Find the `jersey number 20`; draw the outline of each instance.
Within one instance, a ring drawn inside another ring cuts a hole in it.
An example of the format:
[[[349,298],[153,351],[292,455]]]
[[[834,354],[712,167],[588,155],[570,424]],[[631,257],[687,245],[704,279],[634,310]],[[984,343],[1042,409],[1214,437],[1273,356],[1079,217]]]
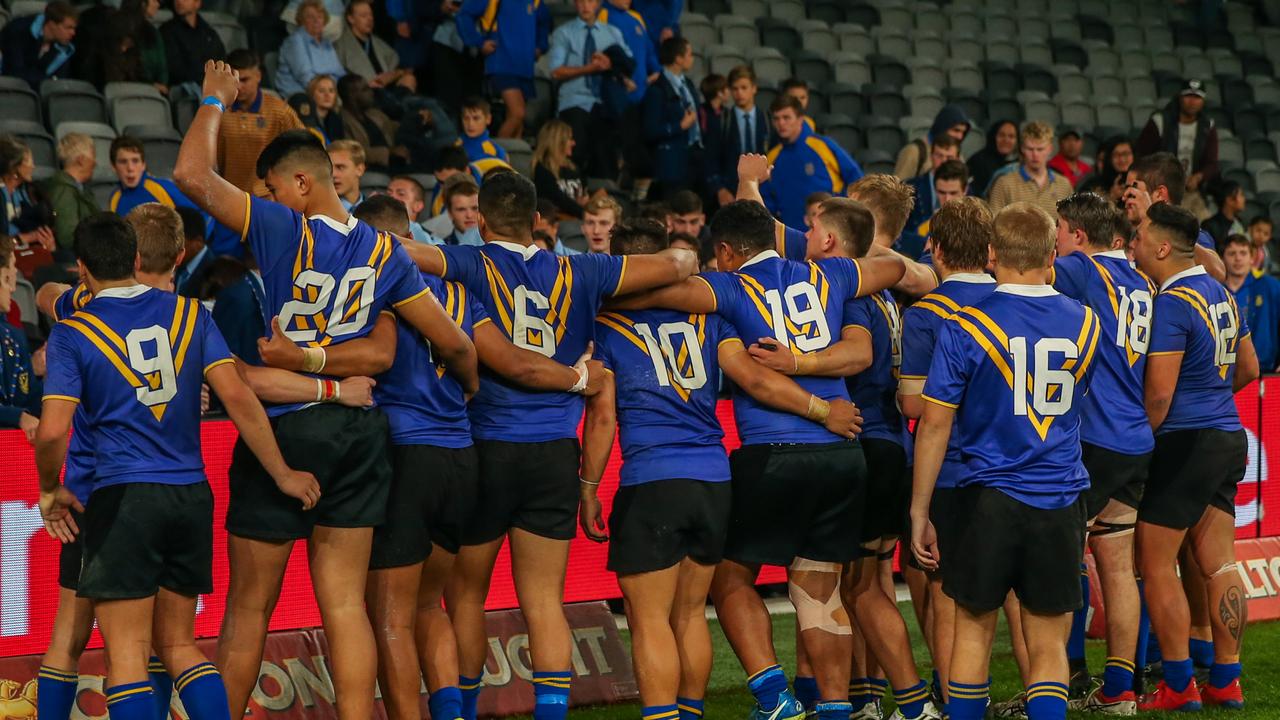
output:
[[[1033,369],[1028,367],[1027,337],[1011,337],[1009,341],[1009,349],[1014,361],[1013,374],[1013,409],[1015,415],[1026,416],[1028,411],[1027,385],[1029,368],[1032,382],[1031,405],[1037,414],[1043,417],[1063,415],[1071,409],[1074,393],[1075,377],[1071,371],[1064,369],[1052,369],[1050,365],[1050,353],[1060,353],[1064,360],[1077,360],[1079,351],[1075,343],[1065,338],[1044,337],[1036,341],[1033,351]]]
[[[372,267],[362,266],[349,269],[336,283],[332,275],[312,270],[302,270],[294,280],[294,287],[301,289],[304,297],[312,287],[318,290],[314,301],[292,299],[283,305],[278,316],[286,337],[295,342],[311,342],[317,339],[317,328],[290,329],[295,316],[310,317],[329,310],[323,333],[332,338],[358,331],[366,325],[375,293],[376,273]],[[347,312],[354,292],[359,292],[352,312]]]

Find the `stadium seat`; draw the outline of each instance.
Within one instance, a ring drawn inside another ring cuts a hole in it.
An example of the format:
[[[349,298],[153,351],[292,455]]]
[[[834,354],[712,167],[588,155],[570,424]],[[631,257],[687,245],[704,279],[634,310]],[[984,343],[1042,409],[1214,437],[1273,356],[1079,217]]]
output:
[[[1095,109],[1098,126],[1107,126],[1125,129],[1128,129],[1131,122],[1130,114],[1127,107],[1118,103],[1108,103],[1097,106]]]
[[[1064,97],[1088,98],[1093,92],[1093,84],[1087,76],[1076,71],[1072,73],[1057,75],[1058,94]]]
[[[900,61],[891,57],[880,55],[872,55],[868,59],[871,66],[872,76],[875,83],[883,85],[905,86],[911,82],[911,75],[909,69]],[[836,77],[840,80],[838,71]]]
[[[1063,125],[1084,129],[1092,129],[1096,123],[1093,106],[1085,103],[1068,103],[1061,106],[1061,121]]]
[[[118,129],[131,125],[172,125],[172,118],[168,101],[162,97],[151,97],[140,95],[126,95],[114,99],[111,103],[112,124]]]
[[[31,150],[34,163],[38,166],[51,167],[57,167],[54,139],[40,124],[29,121],[19,120],[0,120],[0,132],[10,133],[22,140]]]
[[[131,125],[124,128],[122,134],[138,139],[143,143],[149,172],[162,177],[171,177],[182,141],[182,136],[174,129],[167,125]]]
[[[750,20],[761,17],[767,16],[768,12],[767,3],[763,0],[730,0],[730,7],[733,14],[740,18],[744,18]]]
[[[1232,125],[1237,136],[1246,141],[1252,138],[1266,135],[1266,116],[1257,107],[1247,107],[1234,111]]]
[[[909,114],[909,105],[902,94],[896,87],[876,84],[870,88],[866,98],[869,114],[894,119],[902,117]]]
[[[793,24],[806,18],[806,9],[804,3],[799,0],[770,0],[768,6],[768,10],[770,17],[787,21]]]
[[[846,14],[842,3],[835,0],[816,0],[807,4],[807,17],[812,20],[818,21],[832,25],[846,21]]]
[[[901,7],[885,6],[882,4],[879,12],[881,25],[885,27],[910,28],[913,26],[913,11],[905,7]]]
[[[810,114],[821,114],[829,111],[829,102],[827,93],[830,83],[820,88],[811,87],[809,91],[809,101],[808,110]]]
[[[744,56],[751,65],[760,83],[767,85],[776,85],[791,76],[791,63],[784,57],[780,51],[772,47],[751,47],[745,51]]]
[[[723,15],[715,17],[714,22],[719,31],[720,44],[740,50],[758,46],[759,42],[759,31],[756,25],[751,20],[729,15]]]
[[[709,17],[713,17],[721,15],[729,14],[731,10],[728,4],[727,0],[690,0],[690,9]]]
[[[851,121],[833,124],[822,125],[822,134],[831,138],[842,148],[851,153],[862,149],[867,146],[862,131]]]
[[[1079,44],[1072,41],[1061,39],[1056,39],[1051,42],[1050,46],[1054,63],[1061,63],[1070,64],[1083,69],[1089,65],[1089,56],[1085,49]]]
[[[1126,83],[1118,77],[1112,76],[1099,76],[1092,79],[1093,96],[1099,101],[1106,99],[1120,100],[1126,97]]]
[[[756,105],[765,110],[766,114],[779,93],[776,86],[770,85],[762,85],[758,87],[756,98]]]
[[[998,41],[989,43],[986,47],[986,60],[991,61],[1004,63],[1012,66],[1018,62],[1020,58],[1019,47],[1009,42],[1002,42]]]
[[[982,33],[983,29],[983,21],[975,14],[965,12],[953,14],[950,19],[950,31],[953,37],[975,37]]]
[[[985,90],[988,97],[993,98],[1003,98],[1015,96],[1022,86],[1022,78],[1012,67],[1003,63],[987,62],[985,76]]]
[[[907,36],[894,33],[876,35],[876,49],[878,54],[895,59],[909,57],[913,52],[912,42]],[[889,26],[881,26],[886,29]]]
[[[1274,168],[1268,168],[1261,170],[1254,174],[1255,186],[1257,192],[1280,192],[1280,169]]]
[[[110,145],[117,135],[116,130],[106,123],[67,121],[59,124],[55,129],[55,139],[60,142],[68,133],[79,133],[90,136],[94,143],[96,164],[93,173],[95,178],[114,178],[110,160]]]
[[[855,54],[862,58],[874,51],[874,40],[867,29],[859,25],[843,23],[832,27],[839,41],[841,51]]]
[[[912,97],[909,102],[912,115],[916,116],[932,118],[944,107],[945,101],[941,96],[936,94],[923,94]]]
[[[11,17],[18,18],[40,14],[44,12],[46,3],[42,0],[14,0],[9,9]]]
[[[1020,73],[1022,80],[1022,86],[1024,90],[1034,90],[1042,92],[1049,96],[1056,94],[1057,90],[1057,82],[1055,76],[1045,68],[1026,64],[1022,64],[1014,68]]]
[[[0,120],[18,120],[41,123],[42,117],[39,97],[30,88],[25,81],[14,77],[0,76]]]
[[[817,19],[796,21],[795,27],[801,38],[803,48],[810,51],[820,53],[831,53],[840,50],[840,42],[830,24]]]
[[[950,56],[953,60],[974,63],[980,63],[985,59],[984,46],[968,35],[958,39],[954,33],[949,42]]]
[[[1024,118],[1023,110],[1020,103],[1011,98],[994,98],[989,100],[986,106],[986,117],[996,120],[1011,120],[1018,123],[1022,122]]]
[[[777,49],[785,54],[789,55],[802,47],[801,36],[790,21],[777,18],[761,18],[756,21],[759,32],[759,40],[763,45]]]
[[[1005,40],[1018,37],[1017,26],[1016,22],[1013,17],[1000,15],[1001,16],[988,16],[985,29],[986,37],[990,40]]]
[[[923,6],[918,10],[915,20],[915,26],[918,31],[926,31],[938,33],[940,35],[950,30],[950,24],[948,19],[942,12],[928,9],[929,6]]]
[[[1115,35],[1110,24],[1101,18],[1082,14],[1079,18],[1079,24],[1082,40],[1099,40],[1109,45],[1115,44]]]
[[[1271,140],[1263,136],[1243,139],[1245,152],[1246,164],[1250,161],[1259,160],[1269,160],[1273,162],[1277,161],[1276,147]]]
[[[681,33],[695,48],[708,46],[719,42],[719,34],[715,27],[707,17],[699,13],[688,12],[681,16],[680,25]]]
[[[1047,40],[1050,36],[1050,24],[1046,19],[1039,17],[1022,17],[1017,20],[1018,26],[1018,32],[1020,37]]]
[[[973,123],[984,124],[986,117],[986,104],[979,92],[962,88],[945,88],[942,94],[949,104],[960,105]]]
[[[111,178],[94,179],[88,184],[88,188],[96,201],[99,208],[106,208],[110,206],[110,199],[120,183],[113,175]]]
[[[984,78],[982,72],[973,66],[955,65],[951,69],[948,75],[948,87],[977,91],[982,91],[984,84]]]
[[[870,65],[862,58],[848,53],[843,52],[832,55],[831,59],[835,80],[839,83],[860,85],[869,84],[873,77]]]
[[[986,143],[986,138],[984,129],[980,127],[973,127],[966,135],[961,145],[961,156],[966,159],[982,149]]]
[[[824,54],[810,50],[806,50],[795,53],[792,60],[793,74],[798,78],[805,81],[812,87],[825,85],[834,79],[834,71]]]
[[[914,39],[914,58],[927,59],[936,62],[946,56],[947,45],[941,34],[924,34],[924,31],[918,31]]]
[[[895,169],[895,155],[885,150],[879,149],[869,145],[869,148],[858,156],[859,163],[867,174],[881,174],[892,175]]]
[[[841,83],[833,83],[828,87],[829,108],[832,113],[844,114],[856,119],[864,115],[866,105],[860,85]]]
[[[881,25],[882,21],[880,12],[872,5],[859,2],[856,2],[845,7],[845,21],[851,23],[856,24],[869,29]]]
[[[1022,44],[1019,49],[1019,56],[1022,64],[1034,65],[1047,67],[1055,63],[1055,58],[1052,50],[1049,46],[1041,44]]]
[[[714,45],[707,48],[706,54],[709,70],[714,73],[725,75],[734,67],[747,64],[743,54],[738,49],[724,45]]]
[[[1060,110],[1056,102],[1046,100],[1034,100],[1023,103],[1026,119],[1030,121],[1041,121],[1052,127],[1057,127],[1062,121]]]

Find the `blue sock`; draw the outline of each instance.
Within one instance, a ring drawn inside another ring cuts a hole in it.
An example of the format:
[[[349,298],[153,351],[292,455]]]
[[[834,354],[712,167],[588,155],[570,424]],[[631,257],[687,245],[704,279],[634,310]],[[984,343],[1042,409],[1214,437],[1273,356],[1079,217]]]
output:
[[[533,678],[535,697],[535,708],[533,714],[534,720],[564,720],[567,714],[572,674],[570,670],[551,672],[533,672]]]
[[[671,704],[672,705],[652,706],[646,706],[642,708],[642,720],[678,720],[679,716],[679,711],[677,705]]]
[[[1215,656],[1213,642],[1194,638],[1191,638],[1189,642],[1190,655],[1195,667],[1207,668],[1214,664]]]
[[[155,708],[154,691],[149,681],[119,685],[105,689],[109,720],[155,720]]]
[[[49,720],[68,720],[76,702],[78,681],[78,675],[76,671],[69,672],[42,665],[39,670],[37,682],[37,717]]]
[[[1138,669],[1144,669],[1149,661],[1148,655],[1150,636],[1150,619],[1144,597],[1144,585],[1142,580],[1137,580],[1140,600],[1140,616],[1134,666]]]
[[[794,680],[793,685],[796,698],[807,710],[813,710],[817,703],[818,699],[818,688],[815,677],[797,675]]]
[[[815,704],[814,710],[819,720],[848,720],[852,709],[850,702],[836,701],[825,701]]]
[[[701,699],[694,699],[678,697],[677,704],[680,720],[701,720],[704,714],[704,701]]]
[[[157,719],[166,720],[170,717],[170,707],[172,698],[173,682],[163,664],[158,657],[152,656],[148,664],[148,672],[155,695],[157,710]]]
[[[870,686],[867,678],[851,678],[849,686],[849,697],[853,711],[861,710],[865,705],[871,701]]]
[[[1040,682],[1031,684],[1027,689],[1027,699],[1026,703],[1028,720],[1066,720],[1066,715],[1068,704],[1068,688],[1065,684],[1053,682]]]
[[[1240,677],[1242,669],[1241,663],[1237,662],[1228,664],[1214,663],[1210,669],[1210,685],[1215,688],[1220,689],[1225,688]]]
[[[457,720],[462,717],[462,709],[463,703],[462,694],[459,688],[455,686],[447,686],[430,693],[428,701],[430,716],[435,720]]]
[[[760,671],[748,678],[748,688],[751,692],[762,709],[767,712],[771,711],[777,707],[779,695],[787,689],[787,679],[780,666],[775,664]]]
[[[1081,566],[1080,583],[1083,600],[1083,606],[1073,613],[1072,623],[1067,645],[1067,656],[1069,660],[1083,660],[1085,656],[1085,638],[1087,627],[1087,621],[1090,604],[1091,590],[1086,566],[1083,562]]]
[[[867,680],[868,685],[869,701],[882,700],[888,692],[888,681],[884,678],[869,677]]]
[[[968,684],[949,681],[947,686],[949,699],[947,709],[950,720],[980,720],[984,718],[989,701],[989,682],[980,684]]]
[[[929,692],[926,685],[923,681],[918,681],[915,685],[904,689],[894,689],[894,699],[898,709],[905,718],[916,718],[923,712],[924,706],[929,698]]]
[[[181,673],[173,682],[173,687],[178,693],[184,707],[192,720],[229,720],[230,716],[226,691],[221,675],[212,663],[205,662],[196,665]]]
[[[1163,665],[1164,681],[1167,686],[1179,693],[1185,691],[1193,676],[1193,664],[1191,658],[1176,660],[1163,659]]]
[[[1132,690],[1134,682],[1134,664],[1126,659],[1115,657],[1108,657],[1106,663],[1103,675],[1103,683],[1102,694],[1108,697],[1115,697],[1127,691]]]
[[[483,682],[482,676],[473,677],[459,676],[459,685],[462,699],[461,716],[462,720],[476,720],[478,698]]]

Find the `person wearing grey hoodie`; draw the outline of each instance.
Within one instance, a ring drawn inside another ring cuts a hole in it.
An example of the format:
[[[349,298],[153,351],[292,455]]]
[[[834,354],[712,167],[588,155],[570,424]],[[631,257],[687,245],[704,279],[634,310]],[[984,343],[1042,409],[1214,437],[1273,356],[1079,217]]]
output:
[[[933,138],[942,133],[950,134],[958,140],[963,141],[972,124],[964,110],[959,105],[946,105],[938,112],[926,137],[912,140],[899,151],[895,164],[894,175],[901,179],[906,180],[928,172],[931,168],[930,152]]]

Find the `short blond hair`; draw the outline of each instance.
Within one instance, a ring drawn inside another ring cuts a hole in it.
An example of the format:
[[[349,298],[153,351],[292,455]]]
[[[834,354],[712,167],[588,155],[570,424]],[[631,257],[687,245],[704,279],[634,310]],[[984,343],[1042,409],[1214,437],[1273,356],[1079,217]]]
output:
[[[73,132],[65,135],[58,141],[57,154],[60,163],[64,167],[80,157],[96,157],[96,151],[93,139],[86,134]]]
[[[298,6],[294,16],[295,25],[303,26],[303,15],[306,9],[311,8],[315,8],[320,11],[324,19],[324,23],[329,24],[330,16],[322,1],[323,0],[303,0]]]
[[[134,229],[137,239],[137,248],[140,259],[140,271],[153,274],[161,274],[172,272],[176,265],[178,257],[185,245],[184,227],[180,215],[171,207],[152,202],[137,206],[126,215],[125,219]]]
[[[590,200],[584,207],[584,213],[588,213],[597,215],[606,210],[613,210],[615,222],[621,222],[623,217],[623,208],[617,200],[607,195],[601,195]]]
[[[964,196],[949,202],[937,211],[930,222],[930,237],[935,248],[941,252],[942,261],[949,270],[957,272],[962,271],[981,272],[985,269],[988,259],[988,249],[992,242],[992,214],[986,202],[976,197]]]
[[[893,175],[883,174],[871,174],[865,176],[851,185],[848,191],[848,196],[863,203],[871,212],[876,222],[876,233],[884,236],[896,238],[902,233],[914,205],[914,191],[912,187]]]
[[[366,153],[364,147],[359,141],[344,139],[330,142],[326,150],[331,155],[336,152],[344,152],[348,153],[354,165],[366,165]]]
[[[1028,202],[1016,202],[1004,207],[995,215],[992,245],[997,263],[1019,272],[1047,268],[1051,265],[1056,244],[1056,221],[1045,209]]]
[[[1020,143],[1025,143],[1027,140],[1040,141],[1052,143],[1055,137],[1055,133],[1052,127],[1046,123],[1041,121],[1029,121],[1022,127]]]

